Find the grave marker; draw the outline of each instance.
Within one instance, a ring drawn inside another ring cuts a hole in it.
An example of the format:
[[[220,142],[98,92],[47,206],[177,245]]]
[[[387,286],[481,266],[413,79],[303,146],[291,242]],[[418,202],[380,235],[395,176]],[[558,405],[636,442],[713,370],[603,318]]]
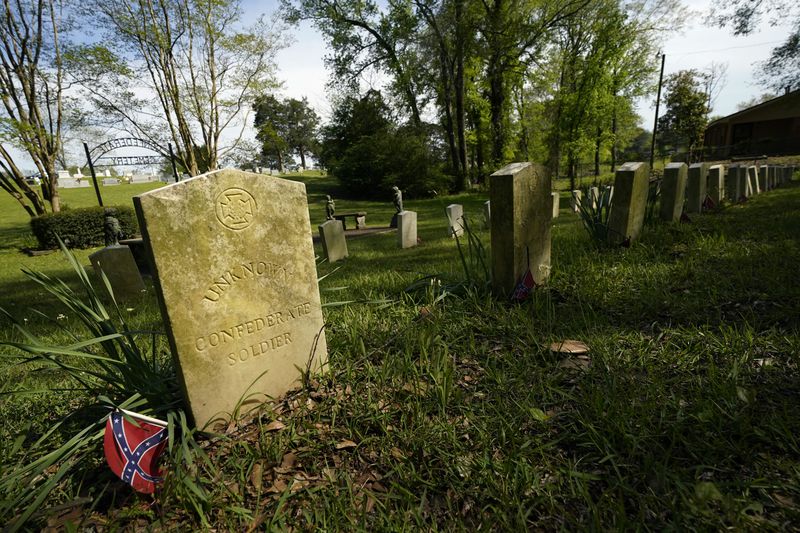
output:
[[[332,263],[348,257],[348,253],[343,222],[340,220],[329,220],[318,226],[320,236],[324,254],[328,261]]]
[[[716,207],[720,206],[724,200],[725,194],[725,183],[724,179],[725,169],[723,165],[714,165],[709,168],[708,179],[708,195]]]
[[[491,228],[491,202],[492,201],[488,200],[484,202],[484,220],[485,228]]]
[[[404,210],[397,213],[398,225],[398,229],[397,233],[398,239],[398,248],[409,248],[417,245],[417,212]]]
[[[446,207],[446,212],[448,220],[448,233],[451,237],[462,236],[464,232],[463,221],[463,206],[460,204],[451,204]]]
[[[707,163],[694,163],[688,168],[687,185],[687,193],[686,213],[701,213],[706,196],[708,167]]]
[[[741,182],[739,176],[740,171],[743,167],[740,165],[731,165],[728,169],[726,180],[726,195],[729,201],[735,203],[739,201],[742,195],[741,188],[740,189]]]
[[[492,282],[494,294],[508,298],[529,268],[536,284],[544,283],[550,274],[550,238],[552,211],[551,180],[543,167],[527,162],[509,164],[491,175],[489,179],[493,217],[491,230]]]
[[[617,169],[612,193],[614,198],[611,207],[608,224],[609,228],[608,241],[614,244],[631,243],[638,239],[642,230],[646,208],[649,185],[649,166],[641,162],[633,162],[624,164]]]
[[[573,213],[577,213],[579,211],[579,207],[581,203],[582,197],[582,191],[578,190],[573,190],[571,194],[571,199],[570,206]]]
[[[145,287],[131,250],[128,246],[116,244],[118,245],[107,246],[93,253],[89,257],[93,268],[99,277],[104,273],[110,284],[116,302],[128,301],[140,296]]]
[[[758,174],[757,183],[759,188],[759,192],[765,192],[769,190],[768,176],[769,170],[772,168],[766,165],[763,165],[758,168]]]
[[[683,210],[687,180],[687,167],[685,163],[669,163],[665,167],[661,185],[661,198],[659,214],[661,220],[671,222],[679,222]]]
[[[191,414],[199,428],[232,412],[242,398],[244,410],[269,396],[278,397],[299,383],[300,369],[321,370],[326,363],[327,353],[313,248],[309,233],[310,224],[305,187],[299,182],[254,175],[234,170],[220,170],[195,177],[136,196],[133,200],[150,259],[166,329]]]
[[[552,192],[552,217],[556,219],[559,215],[560,209],[560,194],[557,192]]]

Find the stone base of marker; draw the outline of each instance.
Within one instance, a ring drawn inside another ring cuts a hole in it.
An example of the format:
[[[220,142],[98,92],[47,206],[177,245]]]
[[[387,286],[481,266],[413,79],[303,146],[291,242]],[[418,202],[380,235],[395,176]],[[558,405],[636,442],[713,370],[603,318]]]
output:
[[[695,163],[689,166],[687,176],[686,205],[686,212],[692,214],[697,214],[701,213],[706,196],[707,188],[707,179],[708,167],[707,163]]]
[[[559,215],[560,209],[560,194],[557,192],[552,192],[552,217],[556,219]]]
[[[615,244],[631,243],[637,240],[641,233],[644,221],[649,187],[649,166],[641,162],[624,163],[616,172],[613,190],[613,200],[609,214],[608,229],[608,239],[610,243]]]
[[[343,224],[338,220],[329,220],[322,224],[318,227],[322,245],[325,256],[330,263],[332,263],[348,257],[348,253]]]
[[[398,248],[410,248],[417,245],[417,213],[412,211],[407,211],[405,210],[397,213],[398,225],[397,238]]]
[[[688,168],[685,163],[669,163],[665,167],[661,185],[661,194],[659,214],[661,220],[669,222],[678,222],[682,214],[684,203],[687,180]]]
[[[140,296],[145,289],[145,286],[132,253],[128,246],[120,245],[106,247],[90,255],[89,258],[96,273],[101,277],[101,270],[108,280],[114,295],[115,300],[119,302],[128,301]]]
[[[527,271],[531,272],[536,284],[543,284],[550,275],[552,208],[551,180],[542,166],[526,162],[509,164],[491,175],[489,179],[491,201],[494,206],[491,233],[492,290],[497,296],[508,298]]]
[[[463,206],[460,204],[451,204],[446,207],[446,212],[448,220],[448,234],[452,237],[460,237],[464,234],[463,219]]]
[[[570,207],[573,213],[577,213],[579,212],[582,199],[582,191],[578,190],[573,190],[571,194]]]

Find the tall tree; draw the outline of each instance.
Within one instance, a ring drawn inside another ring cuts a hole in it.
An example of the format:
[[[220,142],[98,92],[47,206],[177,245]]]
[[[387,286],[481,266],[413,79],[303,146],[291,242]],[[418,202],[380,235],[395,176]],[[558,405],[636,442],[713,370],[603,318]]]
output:
[[[708,119],[708,101],[704,85],[703,74],[696,70],[682,70],[667,77],[664,84],[664,102],[665,112],[658,122],[658,135],[659,143],[662,148],[670,147],[674,150],[686,149],[689,162],[693,162],[702,147],[703,135]]]
[[[319,125],[319,116],[309,105],[306,97],[300,100],[294,99],[288,99],[288,117],[289,127],[287,143],[291,148],[300,158],[302,168],[306,170],[306,153],[314,153],[317,149],[317,132]]]
[[[257,98],[254,107],[255,113],[254,124],[256,131],[256,138],[261,146],[262,162],[271,166],[275,165],[280,172],[284,172],[289,154],[290,110],[288,104],[272,95],[262,95]]]
[[[84,46],[73,54],[77,64],[82,65],[81,80],[97,105],[117,118],[119,128],[137,133],[158,143],[173,142],[177,148],[177,157],[191,175],[217,168],[219,159],[240,140],[245,124],[240,115],[250,108],[256,95],[276,86],[274,56],[281,46],[280,35],[261,18],[249,27],[242,27],[242,10],[238,0],[91,0],[89,6],[106,32],[108,47],[101,45]],[[239,124],[239,136],[228,146],[221,146],[221,135],[224,130]],[[146,85],[146,96],[142,96],[141,83]]]
[[[0,97],[3,103],[0,121],[0,187],[14,197],[31,216],[45,213],[45,203],[24,180],[25,176],[9,147],[13,146],[27,153],[40,175],[43,195],[50,203],[53,213],[60,210],[56,165],[61,149],[64,79],[64,75],[60,37],[62,29],[62,5],[54,0],[4,0],[0,28]]]

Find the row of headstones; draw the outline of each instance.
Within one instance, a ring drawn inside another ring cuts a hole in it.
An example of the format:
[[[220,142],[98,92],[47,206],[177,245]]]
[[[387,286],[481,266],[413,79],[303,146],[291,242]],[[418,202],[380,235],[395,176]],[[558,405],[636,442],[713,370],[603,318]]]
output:
[[[127,181],[123,181],[117,178],[107,177],[102,180],[102,184],[105,186],[111,186],[118,185],[122,183],[130,183],[132,184],[147,183],[158,180],[154,176],[134,175]],[[58,178],[58,186],[61,188],[73,188],[90,187],[91,183],[90,178],[84,177],[70,177],[66,178]]]
[[[192,419],[201,428],[221,416],[264,400],[247,392],[256,391],[274,399],[298,384],[302,371],[318,371],[326,367],[327,351],[313,246],[307,232],[310,225],[305,185],[282,179],[265,179],[237,171],[223,169],[133,198],[170,344]],[[492,288],[499,296],[508,297],[530,270],[534,284],[544,284],[550,273],[552,202],[550,177],[542,166],[514,162],[490,176],[490,201],[495,207],[491,223]],[[643,223],[650,174],[646,163],[628,163],[617,169],[614,186],[615,199],[609,218],[609,238],[618,241],[638,238]],[[447,212],[456,232],[464,228],[455,225],[463,214],[455,203]],[[416,212],[400,212],[398,228],[406,227],[403,221],[416,221]]]
[[[324,255],[328,262],[335,262],[349,257],[343,221],[339,220],[328,220],[322,224],[318,226],[319,233]],[[413,247],[417,245],[417,212],[404,210],[397,213],[397,246],[402,249]]]

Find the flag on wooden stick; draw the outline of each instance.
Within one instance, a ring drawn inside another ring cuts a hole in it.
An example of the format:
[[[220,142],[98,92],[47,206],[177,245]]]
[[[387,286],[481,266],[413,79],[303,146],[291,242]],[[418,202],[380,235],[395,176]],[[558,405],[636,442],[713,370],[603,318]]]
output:
[[[116,410],[108,416],[104,437],[104,451],[109,466],[113,472],[140,493],[154,493],[157,484],[162,482],[162,471],[158,465],[159,458],[166,444],[167,436],[166,422],[127,411]]]

